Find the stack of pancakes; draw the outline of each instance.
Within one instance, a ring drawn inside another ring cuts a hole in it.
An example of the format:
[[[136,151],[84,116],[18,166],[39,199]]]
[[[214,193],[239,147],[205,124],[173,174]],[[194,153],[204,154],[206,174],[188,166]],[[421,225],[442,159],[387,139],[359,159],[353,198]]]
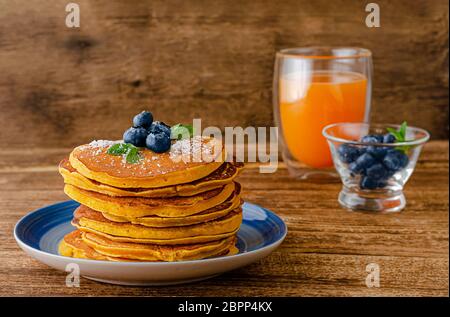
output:
[[[59,247],[60,255],[82,258],[117,261],[174,261],[199,259],[232,254],[236,253],[236,234],[242,221],[241,200],[240,196],[241,186],[234,180],[243,166],[241,163],[224,162],[225,152],[221,145],[219,150],[211,145],[211,140],[202,138],[200,141],[201,147],[193,145],[194,139],[181,140],[173,144],[169,152],[158,154],[146,149],[141,149],[139,163],[128,163],[123,156],[108,155],[107,151],[113,141],[96,141],[75,148],[71,153],[69,158],[61,161],[59,170],[65,181],[64,191],[68,196],[81,204],[75,211],[72,223],[77,229],[65,236]],[[195,152],[208,153],[208,160],[204,159]]]

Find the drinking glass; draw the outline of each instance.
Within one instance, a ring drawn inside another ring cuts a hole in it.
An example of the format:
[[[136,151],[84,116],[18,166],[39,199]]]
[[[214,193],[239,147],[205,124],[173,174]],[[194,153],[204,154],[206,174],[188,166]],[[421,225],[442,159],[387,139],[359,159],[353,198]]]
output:
[[[322,129],[331,123],[344,122],[368,122],[370,110],[372,79],[372,60],[370,51],[362,48],[344,47],[306,47],[285,49],[277,52],[275,62],[273,86],[273,99],[275,124],[279,127],[279,134],[283,158],[291,175],[295,177],[305,178],[319,174],[335,174],[332,170],[333,163],[329,147],[326,140],[322,134]]]

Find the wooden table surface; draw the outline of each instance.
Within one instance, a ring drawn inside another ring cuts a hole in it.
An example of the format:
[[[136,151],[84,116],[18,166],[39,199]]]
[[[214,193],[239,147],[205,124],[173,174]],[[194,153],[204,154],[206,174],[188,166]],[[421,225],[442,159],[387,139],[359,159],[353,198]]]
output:
[[[65,286],[65,273],[54,270],[32,259],[19,249],[13,237],[13,227],[19,218],[31,210],[66,199],[62,189],[62,180],[56,169],[56,163],[71,149],[53,149],[1,150],[0,155],[0,233],[1,237],[0,260],[0,295],[36,295],[105,296],[111,295],[188,296],[383,296],[448,296],[449,245],[448,218],[449,204],[448,141],[435,141],[426,145],[415,172],[406,187],[407,207],[403,212],[394,214],[366,214],[350,212],[340,208],[336,200],[341,184],[335,180],[318,183],[310,181],[299,181],[289,178],[284,164],[273,174],[259,174],[257,167],[250,165],[240,178],[244,191],[245,199],[273,210],[286,221],[289,231],[287,238],[280,248],[262,261],[209,280],[193,284],[165,287],[130,287],[102,284],[82,278],[80,288],[69,288]],[[365,283],[367,274],[366,267],[371,262],[380,266],[380,287],[368,288]]]

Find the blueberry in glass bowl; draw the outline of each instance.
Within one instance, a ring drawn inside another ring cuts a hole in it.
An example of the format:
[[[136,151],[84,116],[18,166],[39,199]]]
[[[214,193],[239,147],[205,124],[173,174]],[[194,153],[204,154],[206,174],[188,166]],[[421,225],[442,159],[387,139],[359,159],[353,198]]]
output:
[[[323,130],[323,134],[328,142],[335,167],[342,180],[343,187],[339,195],[339,202],[343,207],[353,210],[388,212],[400,211],[405,207],[406,201],[403,191],[404,186],[412,174],[423,146],[429,139],[429,133],[423,129],[407,126],[405,122],[401,125],[361,123],[337,123],[326,126]]]

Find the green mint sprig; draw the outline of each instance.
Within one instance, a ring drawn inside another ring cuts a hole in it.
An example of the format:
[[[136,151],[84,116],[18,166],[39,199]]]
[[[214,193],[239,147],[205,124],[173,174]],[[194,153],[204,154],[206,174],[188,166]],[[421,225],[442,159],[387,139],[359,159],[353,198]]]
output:
[[[398,129],[399,130],[397,130],[393,128],[386,128],[388,132],[392,134],[395,138],[396,139],[396,143],[405,142],[407,141],[406,138],[407,123],[405,120]],[[410,147],[411,146],[398,146],[400,147],[396,147],[396,149],[402,151],[406,154]]]
[[[108,148],[107,153],[112,155],[119,156],[125,156],[127,163],[134,164],[139,162],[141,158],[140,154],[139,153],[139,148],[131,144],[127,143],[116,143]]]
[[[180,140],[184,138],[191,137],[194,135],[194,129],[192,125],[184,125],[179,123],[171,127],[171,139]],[[186,131],[187,131],[189,135],[187,135]]]

